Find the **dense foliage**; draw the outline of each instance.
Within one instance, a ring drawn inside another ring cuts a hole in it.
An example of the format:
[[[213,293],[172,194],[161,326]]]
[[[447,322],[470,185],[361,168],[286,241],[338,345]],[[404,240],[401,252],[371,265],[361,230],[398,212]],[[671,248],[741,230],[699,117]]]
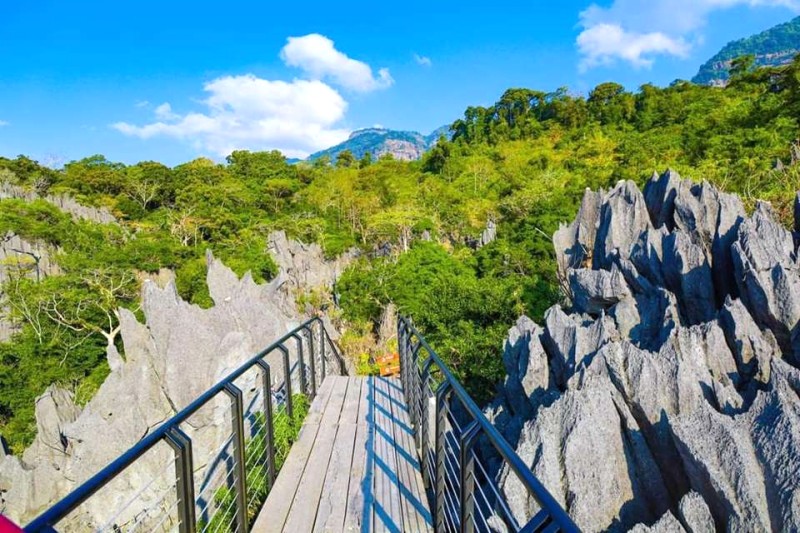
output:
[[[644,180],[655,171],[671,167],[694,179],[707,179],[752,203],[756,196],[771,200],[787,218],[792,194],[798,188],[799,167],[790,165],[800,114],[800,62],[786,67],[752,71],[744,65],[725,90],[679,82],[665,88],[646,85],[633,94],[615,83],[600,84],[585,98],[560,90],[551,93],[511,88],[491,108],[471,107],[452,127],[453,141],[442,140],[418,163],[340,155],[337,160],[290,165],[278,152],[234,152],[223,165],[203,158],[172,168],[149,161],[126,167],[95,155],[54,172],[24,157],[0,161],[0,178],[45,193],[68,193],[85,204],[109,208],[121,223],[102,225],[75,221],[44,201],[0,200],[0,235],[10,232],[59,248],[54,257],[64,273],[38,281],[27,271],[5,284],[3,305],[22,330],[8,343],[0,344],[0,429],[17,451],[34,436],[33,398],[53,381],[74,388],[82,400],[88,399],[108,371],[103,358],[107,343],[117,343],[115,306],[138,309],[137,285],[143,273],[173,268],[181,296],[203,306],[211,304],[204,282],[206,249],[210,249],[240,274],[250,269],[258,280],[269,280],[277,270],[264,245],[269,231],[283,229],[296,239],[319,242],[331,257],[356,246],[364,253],[343,275],[335,290],[350,331],[367,333],[379,322],[384,304],[392,302],[411,317],[478,398],[488,398],[503,374],[500,352],[505,331],[521,312],[541,321],[544,310],[560,298],[550,238],[560,222],[571,220],[585,188],[611,187],[618,179]],[[498,240],[479,249],[467,245],[491,219],[498,223]],[[786,170],[772,170],[777,157],[787,164]],[[349,354],[363,362],[363,353]]]

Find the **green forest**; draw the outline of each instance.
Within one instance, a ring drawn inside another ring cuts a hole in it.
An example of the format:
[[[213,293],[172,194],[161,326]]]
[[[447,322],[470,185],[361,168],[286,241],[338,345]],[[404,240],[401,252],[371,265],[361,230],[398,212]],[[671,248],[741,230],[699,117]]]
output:
[[[0,179],[45,194],[67,193],[88,206],[106,207],[120,224],[77,222],[45,201],[0,200],[0,236],[11,232],[58,248],[55,259],[64,274],[41,279],[19,274],[4,284],[0,305],[21,328],[11,341],[0,345],[0,432],[17,452],[35,436],[34,398],[54,381],[72,389],[80,402],[87,402],[108,373],[105,348],[111,342],[121,348],[114,309],[123,307],[138,311],[140,273],[172,268],[181,297],[201,306],[212,305],[205,284],[205,250],[210,249],[240,275],[249,270],[259,282],[273,278],[277,267],[266,251],[266,236],[277,228],[302,241],[319,243],[330,257],[356,247],[367,253],[390,242],[393,251],[384,257],[366,253],[346,270],[337,284],[341,318],[351,337],[370,334],[389,301],[410,316],[478,399],[487,400],[503,376],[502,341],[509,326],[522,312],[540,321],[544,310],[561,299],[550,237],[560,224],[571,220],[585,188],[607,188],[623,178],[641,183],[669,167],[696,180],[707,180],[728,191],[740,193],[750,207],[756,198],[769,199],[788,222],[794,191],[800,189],[800,166],[791,165],[798,153],[800,105],[800,60],[784,67],[753,69],[747,61],[738,62],[727,88],[714,88],[677,80],[667,88],[645,85],[632,93],[616,83],[602,83],[583,97],[563,88],[552,92],[510,88],[491,107],[471,107],[451,125],[452,140],[441,139],[420,161],[406,162],[341,153],[334,162],[326,158],[291,165],[279,152],[233,152],[223,164],[202,158],[170,168],[154,161],[125,166],[96,154],[53,171],[24,156],[0,160]],[[476,250],[466,241],[479,235],[489,219],[498,222],[498,240]],[[354,347],[348,356],[362,357]]]

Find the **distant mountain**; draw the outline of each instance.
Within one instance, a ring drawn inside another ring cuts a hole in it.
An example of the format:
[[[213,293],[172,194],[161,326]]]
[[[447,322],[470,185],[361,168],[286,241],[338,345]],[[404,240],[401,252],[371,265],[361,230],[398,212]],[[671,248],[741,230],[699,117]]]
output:
[[[442,126],[426,136],[414,131],[402,131],[379,128],[368,128],[354,131],[346,141],[337,145],[313,154],[307,158],[310,162],[325,156],[330,157],[331,161],[335,161],[340,152],[348,150],[358,159],[362,158],[368,151],[376,159],[383,155],[388,153],[393,155],[395,159],[404,160],[416,160],[436,143],[441,135],[449,136],[449,126]]]
[[[750,54],[755,55],[757,66],[777,66],[791,62],[795,55],[800,53],[800,16],[788,22],[781,24],[756,35],[728,43],[722,50],[700,67],[698,74],[692,79],[693,83],[708,85],[723,85],[728,81],[731,61],[738,57]]]

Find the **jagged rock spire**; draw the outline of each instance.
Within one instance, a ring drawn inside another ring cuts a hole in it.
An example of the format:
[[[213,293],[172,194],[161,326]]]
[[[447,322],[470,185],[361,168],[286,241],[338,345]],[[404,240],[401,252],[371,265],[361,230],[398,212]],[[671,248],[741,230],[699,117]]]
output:
[[[571,309],[550,308],[542,328],[523,316],[510,331],[503,359],[508,376],[491,414],[538,477],[584,530],[703,531],[714,529],[740,530],[800,530],[800,285],[796,235],[781,226],[769,205],[761,202],[748,217],[739,198],[704,182],[697,184],[669,171],[651,178],[642,193],[632,182],[619,182],[609,193],[586,191],[577,218],[569,225],[562,225],[553,237],[559,271],[571,301]],[[526,499],[514,477],[504,472],[500,479],[513,511],[521,520],[537,511],[536,503]],[[800,227],[800,194],[795,203],[795,231]]]

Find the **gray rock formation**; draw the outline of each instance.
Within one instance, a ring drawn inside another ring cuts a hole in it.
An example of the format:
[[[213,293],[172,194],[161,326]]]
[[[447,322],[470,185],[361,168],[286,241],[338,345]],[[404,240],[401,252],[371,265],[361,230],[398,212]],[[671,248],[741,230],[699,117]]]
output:
[[[54,205],[64,212],[71,215],[75,220],[86,220],[102,224],[117,223],[116,218],[105,208],[98,208],[82,205],[73,198],[64,194],[41,196],[35,192],[6,182],[0,182],[0,199],[20,199],[31,201],[38,199],[44,200]]]
[[[587,189],[582,200],[578,216],[570,225],[561,224],[553,238],[560,278],[564,279],[569,268],[579,268],[585,266],[591,266],[592,255],[594,248],[600,209],[605,194],[603,190],[595,192]]]
[[[332,288],[336,280],[343,271],[356,256],[356,250],[351,250],[338,257],[329,260],[325,258],[324,253],[318,244],[308,244],[288,239],[284,231],[275,231],[268,236],[268,250],[272,255],[279,268],[279,273],[274,283],[283,296],[282,301],[290,306],[284,310],[289,313],[297,312],[293,303],[300,292],[314,288]]]
[[[388,303],[384,308],[381,317],[380,323],[378,327],[377,336],[378,346],[388,351],[390,344],[397,345],[397,331],[398,311],[395,303]]]
[[[61,270],[53,257],[59,252],[55,247],[39,243],[32,243],[12,233],[0,236],[0,286],[14,278],[18,279],[22,278],[41,279],[47,277],[61,274]],[[17,330],[16,325],[7,317],[9,309],[3,303],[2,289],[0,289],[0,342],[7,341]]]
[[[596,315],[611,308],[625,298],[629,298],[631,294],[622,272],[617,266],[613,265],[610,271],[600,270],[580,269],[576,270],[572,269],[568,270],[568,276],[571,292],[574,296],[573,304],[576,311]]]
[[[490,416],[516,446],[518,453],[584,531],[625,531],[795,531],[800,529],[800,367],[800,275],[794,235],[779,224],[768,204],[759,204],[752,216],[746,216],[740,200],[705,183],[695,184],[670,171],[649,181],[643,195],[632,182],[621,182],[609,193],[586,191],[577,219],[568,226],[562,225],[553,237],[560,274],[568,283],[571,310],[556,306],[547,311],[543,328],[523,316],[509,331],[503,358],[507,376]],[[501,469],[499,483],[520,523],[538,511],[538,504],[527,496],[516,477]]]
[[[486,229],[481,233],[479,247],[485,246],[492,242],[496,240],[497,236],[497,229],[496,222],[491,219],[487,221]]]
[[[4,236],[0,236],[0,284],[4,283],[13,277],[28,277],[34,279],[38,279],[61,274],[61,270],[53,258],[59,251],[52,246],[28,241],[13,233],[9,233]]]
[[[23,524],[110,462],[254,354],[303,321],[288,286],[303,288],[312,283],[331,284],[338,271],[323,260],[320,250],[288,241],[282,233],[272,236],[273,250],[282,272],[273,282],[259,286],[248,273],[241,279],[209,253],[207,283],[214,306],[206,310],[181,300],[171,280],[163,288],[149,279],[142,284],[142,308],[146,321],[141,324],[129,310],[119,310],[124,356],[112,346],[107,355],[111,372],[91,402],[81,409],[75,406],[70,393],[53,386],[37,401],[37,437],[21,457],[0,456],[0,512]],[[122,510],[113,523],[124,524],[134,520],[141,509],[161,505],[147,494],[170,493],[172,455],[167,446],[161,446],[128,469],[103,496],[89,500],[65,527],[101,525],[110,519],[109,510]],[[183,429],[193,438],[195,470],[210,469],[216,452],[230,433],[229,403],[223,396],[191,417]],[[256,373],[248,374],[241,385],[246,394],[256,391]],[[273,382],[280,383],[284,377],[278,359],[273,359]],[[134,498],[145,486],[151,491]],[[123,506],[133,498],[134,505]]]
[[[626,259],[630,257],[630,251],[633,244],[642,232],[652,228],[645,200],[643,195],[632,181],[621,182],[605,197],[600,209],[600,215],[595,238],[593,257],[593,269],[605,269],[611,266],[612,254],[616,253]]]

